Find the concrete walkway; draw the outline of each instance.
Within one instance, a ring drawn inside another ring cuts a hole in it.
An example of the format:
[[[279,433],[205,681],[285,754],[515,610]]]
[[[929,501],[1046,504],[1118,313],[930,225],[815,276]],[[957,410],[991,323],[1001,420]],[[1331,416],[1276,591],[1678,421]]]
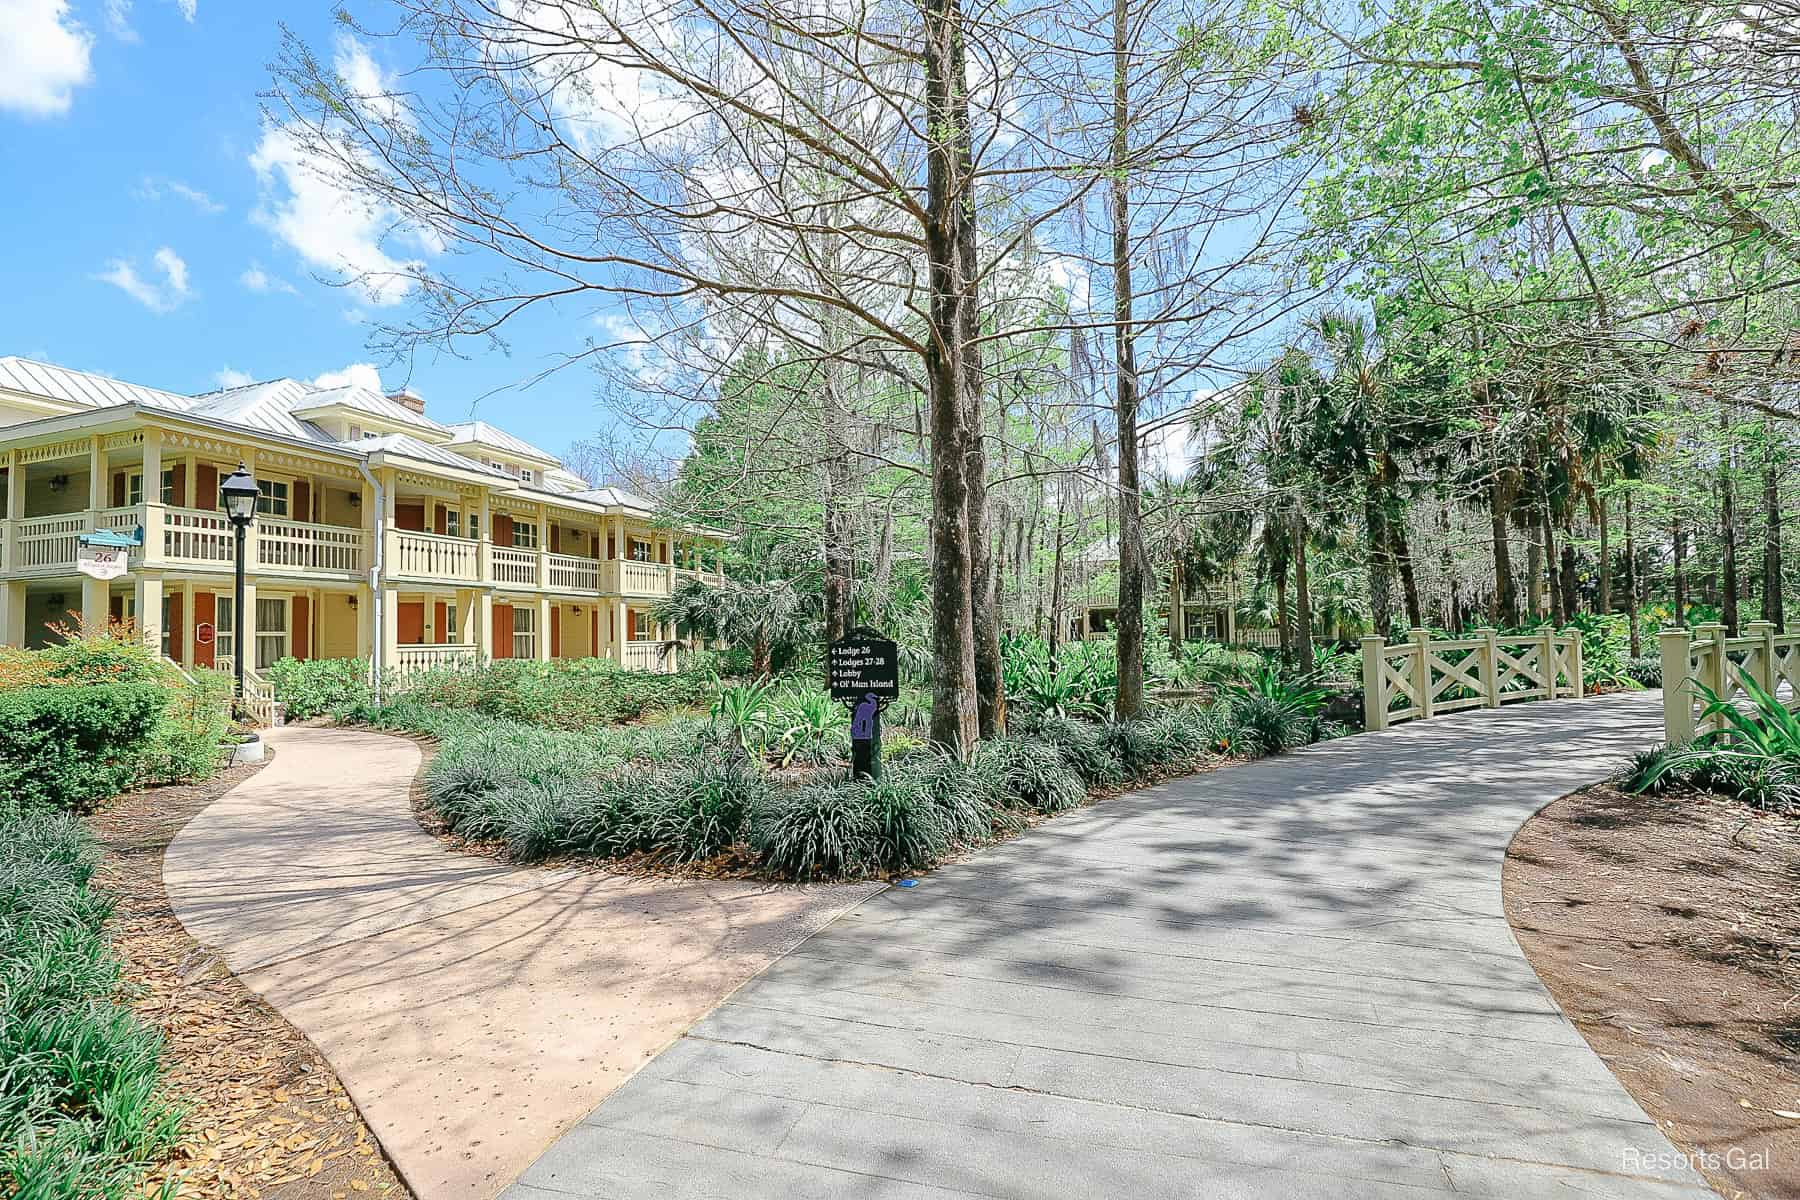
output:
[[[408,796],[421,756],[411,741],[361,731],[293,728],[273,732],[276,761],[192,820],[167,850],[163,875],[174,910],[195,939],[218,948],[232,970],[306,1034],[332,1063],[390,1157],[421,1200],[491,1197],[637,1068],[734,987],[875,889],[870,886],[804,889],[742,882],[685,882],[515,868],[451,852],[417,827]]]
[[[1511,1200],[1570,1195],[1658,1200],[1711,1195],[1560,1014],[1517,949],[1501,909],[1501,864],[1510,837],[1538,807],[1605,772],[1660,734],[1659,695],[1522,705],[1441,718],[1138,792],[1053,822],[848,913],[744,987],[635,1076],[526,1172],[507,1200],[732,1198],[925,1200],[967,1196],[1347,1200],[1463,1193]]]

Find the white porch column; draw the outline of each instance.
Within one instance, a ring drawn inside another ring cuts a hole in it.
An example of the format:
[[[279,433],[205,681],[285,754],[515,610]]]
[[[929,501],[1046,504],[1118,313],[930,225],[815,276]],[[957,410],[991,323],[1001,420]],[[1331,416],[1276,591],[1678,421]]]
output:
[[[620,598],[615,601],[614,629],[615,633],[612,655],[615,661],[622,665],[626,662],[626,645],[629,639],[628,618],[628,608],[624,599]]]
[[[494,654],[493,637],[493,595],[491,591],[481,590],[475,594],[473,639],[479,658],[484,661],[492,660]]]
[[[108,581],[83,576],[81,580],[81,622],[86,629],[95,630],[104,628],[110,617],[110,585]],[[53,619],[61,619],[57,614],[53,614]]]
[[[24,644],[26,595],[26,583],[22,580],[0,581],[0,645],[22,648]]]
[[[162,601],[163,597],[163,581],[160,574],[140,570],[134,574],[134,596],[139,632],[144,644],[154,652],[160,654],[163,625]]]
[[[179,647],[172,647],[176,652],[174,656],[183,666],[190,669],[194,666],[193,657],[194,638],[193,633],[197,620],[195,613],[195,593],[193,580],[189,579],[182,582],[182,634]]]
[[[455,600],[457,611],[457,628],[452,631],[454,641],[462,645],[477,645],[477,611],[478,601],[477,592],[473,589],[463,588],[455,591]]]
[[[551,647],[552,633],[550,625],[551,621],[557,618],[558,614],[549,597],[540,595],[537,599],[537,627],[536,648],[538,661],[547,662],[551,660]]]
[[[144,433],[142,471],[143,481],[143,515],[142,524],[144,541],[140,562],[161,562],[163,555],[163,536],[164,508],[161,491],[162,455],[162,430],[151,428]],[[140,620],[144,611],[140,605]]]

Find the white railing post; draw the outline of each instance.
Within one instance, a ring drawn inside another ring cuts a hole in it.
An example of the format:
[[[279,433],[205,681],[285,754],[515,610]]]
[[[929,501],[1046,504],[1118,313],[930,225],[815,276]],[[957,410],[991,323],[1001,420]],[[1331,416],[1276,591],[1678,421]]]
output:
[[[1662,629],[1658,636],[1658,643],[1663,685],[1663,706],[1665,721],[1665,739],[1673,745],[1692,741],[1695,733],[1690,677],[1692,635],[1685,627]]]
[[[1772,696],[1775,691],[1776,682],[1774,669],[1775,659],[1775,625],[1771,622],[1758,620],[1749,622],[1746,627],[1747,636],[1760,639],[1760,645],[1757,649],[1757,661],[1752,675],[1760,686]]]
[[[1545,699],[1555,699],[1557,694],[1556,683],[1558,672],[1558,658],[1555,641],[1556,637],[1554,630],[1550,625],[1545,625],[1539,637],[1538,670]]]
[[[1431,635],[1429,629],[1414,627],[1409,632],[1409,638],[1413,644],[1412,659],[1416,673],[1417,700],[1420,718],[1424,720],[1433,716],[1433,700],[1434,684],[1431,676],[1429,643]]]
[[[1568,656],[1568,660],[1571,678],[1570,685],[1573,698],[1582,698],[1585,694],[1583,677],[1584,673],[1584,655],[1582,635],[1580,629],[1571,625],[1565,632],[1570,640]]]
[[[1480,659],[1480,676],[1483,687],[1483,701],[1485,707],[1496,708],[1500,707],[1500,690],[1498,658],[1497,631],[1491,627],[1484,627],[1478,630],[1482,643],[1478,652]]]
[[[1694,629],[1697,638],[1711,643],[1710,651],[1702,651],[1697,673],[1699,681],[1712,691],[1720,700],[1730,699],[1729,674],[1729,661],[1726,648],[1726,631],[1723,623],[1701,624]]]
[[[1361,646],[1363,661],[1363,673],[1365,730],[1378,731],[1387,728],[1387,699],[1384,693],[1383,659],[1386,639],[1379,635],[1370,634],[1361,638]]]

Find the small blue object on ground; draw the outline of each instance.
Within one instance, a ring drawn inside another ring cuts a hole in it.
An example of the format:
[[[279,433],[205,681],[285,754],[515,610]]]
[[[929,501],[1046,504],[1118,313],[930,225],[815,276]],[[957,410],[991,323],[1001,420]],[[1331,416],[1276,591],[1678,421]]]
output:
[[[905,888],[911,888],[917,886],[918,881],[911,879],[897,881],[897,886]]]

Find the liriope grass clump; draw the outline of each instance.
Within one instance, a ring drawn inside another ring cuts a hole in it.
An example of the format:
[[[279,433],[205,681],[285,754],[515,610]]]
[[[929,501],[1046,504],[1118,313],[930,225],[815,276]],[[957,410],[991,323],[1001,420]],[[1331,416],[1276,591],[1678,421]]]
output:
[[[0,799],[0,1174],[20,1196],[123,1196],[134,1195],[147,1169],[170,1154],[179,1137],[182,1112],[160,1093],[162,1037],[117,1000],[121,970],[103,927],[112,907],[109,899],[91,880],[99,856],[89,833],[71,816],[41,811],[26,812]]]

